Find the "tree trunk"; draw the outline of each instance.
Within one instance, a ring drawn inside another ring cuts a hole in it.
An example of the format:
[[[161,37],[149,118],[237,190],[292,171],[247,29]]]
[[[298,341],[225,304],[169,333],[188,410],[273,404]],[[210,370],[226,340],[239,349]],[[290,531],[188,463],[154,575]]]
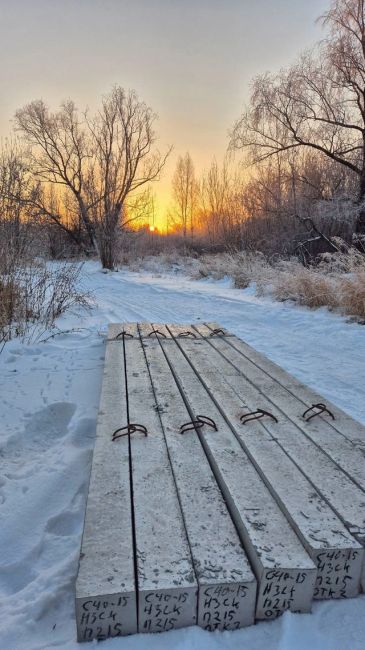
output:
[[[97,237],[96,230],[94,224],[90,219],[85,205],[83,200],[79,194],[75,194],[77,199],[79,207],[81,219],[85,227],[91,245],[96,254],[100,257],[100,252]]]
[[[88,235],[91,246],[97,255],[100,257],[100,253],[99,246],[94,225],[90,220],[87,214],[83,214],[82,217],[85,227],[86,231]]]
[[[110,270],[115,270],[115,266],[114,243],[112,239],[108,237],[104,237],[101,243],[100,248],[100,258],[103,268]]]
[[[119,218],[119,211],[108,215],[105,215],[103,220],[104,228],[101,234],[99,252],[101,261],[103,268],[110,270],[114,270],[116,266],[116,234]]]
[[[358,201],[360,208],[356,224],[356,233],[365,234],[365,164],[360,177],[360,183]]]

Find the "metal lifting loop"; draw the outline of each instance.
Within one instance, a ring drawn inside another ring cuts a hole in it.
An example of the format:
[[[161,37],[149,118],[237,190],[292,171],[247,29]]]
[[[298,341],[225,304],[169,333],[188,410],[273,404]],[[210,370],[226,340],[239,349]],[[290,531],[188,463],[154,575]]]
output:
[[[225,333],[223,329],[219,328],[215,329],[213,329],[211,333],[208,335],[211,337],[220,335],[225,336]]]
[[[177,337],[184,338],[192,337],[196,339],[197,338],[195,333],[191,331],[183,331],[185,332],[180,332]]]
[[[114,339],[115,340],[119,339],[120,336],[123,339],[125,339],[125,337],[134,338],[134,336],[133,335],[129,333],[124,330],[123,330],[116,335]]]
[[[336,420],[332,412],[328,409],[326,405],[322,403],[318,403],[316,404],[312,404],[312,406],[305,411],[302,416],[305,420],[307,422],[308,422],[313,418],[323,413],[327,413],[332,419],[332,420]],[[308,414],[315,409],[319,409],[317,411],[306,417],[307,413]]]
[[[201,415],[197,415],[197,420],[200,422],[202,422],[202,426],[205,424],[211,427],[216,431],[218,431],[217,425],[213,419],[207,416]]]
[[[135,423],[131,423],[131,424],[125,426],[117,429],[118,430],[115,430],[112,436],[112,441],[114,441],[121,437],[125,436],[130,435],[136,432],[140,432],[147,436],[148,434],[147,428],[143,425]],[[122,432],[124,433],[119,433]]]
[[[148,337],[152,337],[150,336],[154,335],[158,336],[159,335],[164,338],[167,338],[165,334],[159,330],[155,329],[153,329],[148,335]]]
[[[258,410],[241,415],[240,418],[242,424],[246,424],[247,422],[260,419],[267,416],[274,420],[278,424],[278,420],[274,415],[267,411],[262,409],[258,409]]]
[[[213,419],[212,419],[207,416],[201,415],[196,415],[196,419],[181,425],[180,430],[180,434],[186,433],[187,431],[201,429],[205,425],[209,426],[218,432],[217,426]]]

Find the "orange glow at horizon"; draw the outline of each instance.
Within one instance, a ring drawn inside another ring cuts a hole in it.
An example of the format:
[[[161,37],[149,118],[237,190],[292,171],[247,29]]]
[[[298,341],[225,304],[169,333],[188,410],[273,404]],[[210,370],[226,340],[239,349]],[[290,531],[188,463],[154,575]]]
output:
[[[168,213],[172,205],[171,180],[171,176],[172,172],[169,170],[170,174],[165,173],[162,179],[152,184],[152,190],[154,194],[155,201],[154,206],[153,220],[150,221],[150,232],[157,232],[160,234],[166,234],[169,229],[168,222]],[[151,230],[152,227],[155,230]]]
[[[133,0],[101,2],[51,2],[47,0],[2,2],[0,26],[3,65],[0,69],[2,100],[0,104],[0,139],[11,136],[15,110],[40,97],[55,111],[63,98],[72,98],[81,112],[87,107],[91,114],[98,110],[103,95],[109,92],[114,84],[136,89],[140,100],[145,101],[158,116],[156,124],[156,146],[163,156],[172,144],[173,149],[161,174],[161,179],[152,184],[156,199],[154,219],[145,216],[145,226],[153,225],[159,234],[173,233],[177,229],[169,215],[173,214],[171,183],[178,157],[190,152],[197,177],[209,169],[212,159],[223,160],[228,144],[228,131],[239,117],[250,94],[250,80],[268,69],[279,70],[295,58],[298,52],[312,46],[321,36],[321,26],[314,20],[327,9],[329,0],[299,0],[274,2],[267,0],[258,3],[211,0],[207,2],[167,2],[163,0]],[[257,25],[262,29],[261,38],[257,38]]]

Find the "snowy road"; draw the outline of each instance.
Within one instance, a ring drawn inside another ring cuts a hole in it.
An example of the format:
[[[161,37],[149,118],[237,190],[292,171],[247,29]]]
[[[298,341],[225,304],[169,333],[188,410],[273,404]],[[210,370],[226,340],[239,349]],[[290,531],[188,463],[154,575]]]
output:
[[[30,650],[51,648],[76,649],[73,607],[74,587],[103,363],[103,338],[109,321],[144,320],[187,323],[206,320],[218,321],[365,424],[365,388],[364,384],[365,328],[322,310],[314,312],[254,297],[253,290],[240,291],[230,288],[230,282],[191,281],[180,276],[154,277],[129,273],[102,274],[94,263],[85,264],[84,285],[93,291],[96,303],[91,313],[62,317],[58,323],[60,329],[86,328],[27,346],[13,340],[0,356],[0,612],[0,648],[7,650]],[[281,619],[236,632],[210,634],[196,628],[147,637],[137,636],[103,642],[103,648],[117,650],[173,650],[217,650],[260,649],[361,650],[365,643],[365,596],[351,601],[316,603],[312,615],[285,614]]]

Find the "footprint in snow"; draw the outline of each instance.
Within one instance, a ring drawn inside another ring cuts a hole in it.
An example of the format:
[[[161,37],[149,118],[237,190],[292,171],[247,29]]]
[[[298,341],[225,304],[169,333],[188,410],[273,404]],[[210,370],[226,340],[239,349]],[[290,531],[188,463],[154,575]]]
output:
[[[93,441],[95,437],[96,423],[96,419],[90,418],[85,417],[78,420],[74,429],[71,435],[71,442],[77,447],[91,447]]]
[[[21,467],[28,464],[32,457],[37,456],[40,451],[45,452],[64,437],[68,432],[68,428],[71,420],[76,410],[76,404],[69,402],[57,402],[47,405],[42,409],[26,417],[26,424],[24,430],[20,433],[14,434],[0,449],[0,457],[4,460],[4,465],[3,469],[14,470],[14,467]]]
[[[56,442],[61,438],[66,435],[69,424],[76,410],[76,404],[69,402],[55,402],[38,411],[30,416],[25,428],[25,434],[28,439],[33,440],[37,445],[49,447],[54,441]]]
[[[69,536],[77,533],[78,535],[80,528],[80,516],[79,512],[73,512],[75,513],[65,511],[49,519],[46,526],[46,530],[47,532],[57,536]]]

